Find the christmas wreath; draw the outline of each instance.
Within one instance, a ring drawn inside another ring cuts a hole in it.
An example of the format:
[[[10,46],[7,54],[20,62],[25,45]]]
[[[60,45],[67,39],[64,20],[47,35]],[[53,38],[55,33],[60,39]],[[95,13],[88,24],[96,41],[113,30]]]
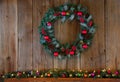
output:
[[[87,49],[91,44],[93,37],[93,36],[95,32],[95,27],[96,27],[93,21],[92,15],[88,13],[86,8],[82,7],[80,3],[80,5],[70,4],[63,4],[65,5],[61,5],[61,6],[50,9],[48,11],[43,18],[42,17],[41,23],[39,27],[40,39],[40,43],[44,46],[46,51],[53,56],[57,57],[61,59],[65,57],[70,57],[76,55],[80,55],[80,53]],[[80,24],[81,31],[78,35],[78,39],[77,37],[76,40],[71,44],[65,43],[67,44],[62,44],[55,38],[54,27],[54,23],[59,19],[61,19],[61,22],[66,22],[64,21],[69,20],[71,21],[75,19],[76,21],[77,19]]]

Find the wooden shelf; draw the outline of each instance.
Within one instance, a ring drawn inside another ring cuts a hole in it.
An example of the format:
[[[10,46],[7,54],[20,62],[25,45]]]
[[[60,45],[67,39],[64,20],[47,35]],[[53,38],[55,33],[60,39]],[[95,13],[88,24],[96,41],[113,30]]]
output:
[[[103,79],[105,78],[100,79],[88,78],[27,78],[19,79],[14,78],[10,79],[5,79],[5,81],[3,82],[120,82],[120,79],[107,79],[109,78]]]

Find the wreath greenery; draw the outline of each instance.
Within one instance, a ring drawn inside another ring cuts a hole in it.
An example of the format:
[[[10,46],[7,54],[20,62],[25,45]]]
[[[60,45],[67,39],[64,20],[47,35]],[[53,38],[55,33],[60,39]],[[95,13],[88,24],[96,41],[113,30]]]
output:
[[[63,4],[65,5],[61,5],[61,6],[50,9],[48,11],[45,15],[41,21],[41,23],[39,27],[40,39],[40,43],[44,46],[46,51],[53,56],[57,57],[61,59],[65,57],[70,57],[76,55],[80,55],[80,53],[87,49],[91,44],[92,42],[93,36],[95,32],[95,27],[96,27],[93,21],[92,15],[88,13],[86,8],[82,7],[80,3],[80,5],[70,4]],[[75,19],[80,23],[81,32],[78,34],[78,38],[71,44],[65,43],[67,44],[62,44],[55,38],[54,27],[54,23],[58,20],[61,19],[61,22],[66,22],[64,21],[69,20],[71,21]]]
[[[110,69],[96,70],[89,71],[79,70],[80,71],[74,70],[65,70],[52,69],[48,70],[40,70],[42,71],[37,70],[25,71],[21,71],[11,72],[4,74],[0,74],[0,79],[15,78],[116,78],[120,79],[120,70],[111,71]]]

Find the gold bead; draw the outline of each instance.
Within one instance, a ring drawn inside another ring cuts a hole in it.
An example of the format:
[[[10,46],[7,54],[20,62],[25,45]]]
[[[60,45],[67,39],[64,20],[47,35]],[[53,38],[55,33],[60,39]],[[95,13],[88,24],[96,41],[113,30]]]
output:
[[[72,74],[70,74],[69,77],[72,77]]]
[[[81,39],[80,44],[83,44],[83,41]]]
[[[70,15],[69,11],[68,13],[67,11],[66,15]]]
[[[33,77],[36,78],[36,76]]]
[[[14,74],[11,74],[11,76],[14,76]]]
[[[40,76],[43,77],[43,75]]]

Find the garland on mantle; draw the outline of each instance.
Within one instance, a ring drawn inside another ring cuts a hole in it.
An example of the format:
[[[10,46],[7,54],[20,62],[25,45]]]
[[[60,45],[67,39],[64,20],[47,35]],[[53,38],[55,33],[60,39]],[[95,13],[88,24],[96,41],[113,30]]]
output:
[[[35,71],[31,70],[33,71],[22,71],[12,72],[2,75],[1,76],[2,79],[11,78],[120,78],[120,70],[112,71],[110,69],[106,70],[107,69],[100,70],[86,71],[78,70],[80,71],[71,70],[67,71],[69,70],[61,70],[55,69],[53,70],[47,70],[41,71],[35,70],[37,71],[33,70]]]
[[[96,27],[93,21],[92,15],[87,12],[86,8],[83,8],[80,3],[80,5],[68,4],[63,4],[65,5],[61,5],[61,6],[50,9],[48,11],[45,15],[41,21],[41,23],[39,27],[40,38],[40,42],[44,47],[46,51],[50,54],[55,57],[59,57],[57,58],[62,59],[65,57],[71,57],[75,55],[80,55],[80,53],[87,49],[91,45],[92,41],[95,31],[95,27]],[[78,35],[78,39],[77,37],[76,40],[71,44],[65,43],[67,44],[62,44],[55,38],[54,29],[54,24],[57,20],[61,19],[62,22],[66,22],[64,21],[69,20],[71,21],[75,19],[76,21],[77,19],[80,24],[81,31]]]

